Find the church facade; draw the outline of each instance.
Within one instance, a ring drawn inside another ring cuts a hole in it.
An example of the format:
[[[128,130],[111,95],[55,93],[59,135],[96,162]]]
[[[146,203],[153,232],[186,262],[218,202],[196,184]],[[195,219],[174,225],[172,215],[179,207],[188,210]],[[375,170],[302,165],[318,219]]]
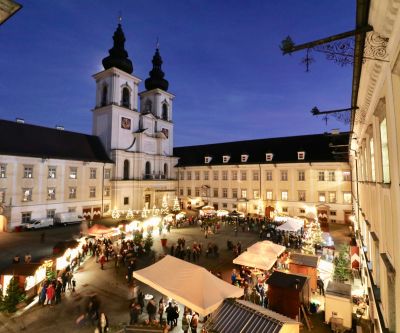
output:
[[[0,230],[13,230],[27,220],[52,217],[57,213],[73,211],[87,219],[94,219],[110,215],[116,211],[125,214],[130,210],[141,210],[145,208],[160,207],[164,198],[171,207],[176,196],[184,208],[194,208],[203,204],[211,204],[220,209],[237,210],[250,214],[270,215],[272,211],[291,215],[318,216],[323,223],[346,222],[351,214],[351,178],[347,155],[341,149],[348,141],[349,133],[328,133],[315,135],[244,141],[210,145],[173,148],[173,101],[175,96],[168,91],[169,85],[162,70],[162,60],[158,47],[152,59],[152,69],[144,83],[145,89],[140,92],[140,79],[133,74],[133,65],[125,48],[125,37],[120,23],[113,36],[113,46],[102,62],[104,70],[93,75],[96,87],[96,99],[92,114],[92,135],[70,132],[58,127],[54,129],[12,121],[0,120]]]

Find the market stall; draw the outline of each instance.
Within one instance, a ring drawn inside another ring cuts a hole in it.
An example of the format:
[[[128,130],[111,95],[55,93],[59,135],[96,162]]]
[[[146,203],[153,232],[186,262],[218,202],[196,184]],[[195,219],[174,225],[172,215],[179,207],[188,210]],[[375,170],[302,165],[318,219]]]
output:
[[[275,257],[279,257],[286,249],[286,247],[272,242],[270,241],[262,241],[254,244],[247,249],[248,252],[257,253],[255,254],[271,256],[270,253],[274,253]]]
[[[91,236],[104,236],[108,234],[110,234],[114,232],[114,230],[113,228],[109,228],[103,225],[97,224],[95,224],[87,230],[87,234]]]
[[[285,231],[290,232],[297,232],[301,230],[302,226],[302,225],[294,220],[289,220],[277,227],[277,230]]]
[[[162,259],[149,267],[134,272],[132,277],[148,285],[152,288],[169,297],[172,298],[204,316],[208,315],[219,307],[226,298],[237,298],[243,296],[243,289],[231,285],[212,274],[203,267],[189,263],[168,255]]]
[[[351,285],[332,281],[330,281],[326,289],[325,294],[325,322],[330,323],[332,327],[351,329],[352,325],[352,318],[353,306],[351,292]]]
[[[315,292],[317,289],[318,266],[319,262],[319,256],[296,253],[291,253],[289,261],[289,271],[292,273],[302,274],[310,277],[310,286],[312,291]]]
[[[268,257],[269,256],[262,256],[256,253],[248,252],[250,251],[245,251],[233,260],[233,264],[244,266],[261,269],[266,271],[271,269],[274,265],[277,259],[277,257],[273,255]]]

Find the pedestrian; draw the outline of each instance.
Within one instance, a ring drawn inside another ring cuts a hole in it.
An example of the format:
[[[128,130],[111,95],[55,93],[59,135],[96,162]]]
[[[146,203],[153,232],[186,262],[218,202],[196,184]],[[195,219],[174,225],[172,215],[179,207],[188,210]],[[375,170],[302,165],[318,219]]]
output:
[[[191,333],[196,333],[197,331],[198,322],[199,318],[197,313],[195,311],[194,314],[193,314],[191,319],[190,324]]]
[[[104,333],[109,331],[109,324],[108,319],[105,313],[103,311],[100,315],[100,316],[98,324],[98,329],[99,333]]]
[[[46,298],[45,305],[51,305],[53,304],[53,300],[55,295],[55,291],[54,286],[51,282],[47,288],[46,293]]]
[[[177,303],[175,301],[174,303],[174,307],[173,305],[174,311],[174,325],[177,326],[177,322],[179,317],[179,308]]]
[[[55,304],[57,304],[61,302],[62,283],[60,280],[58,280],[56,285],[55,292]]]
[[[148,314],[148,318],[149,324],[153,323],[155,321],[155,317],[157,310],[156,304],[154,300],[155,299],[150,299],[147,305],[146,309]]]
[[[104,265],[106,260],[104,255],[101,255],[99,262],[100,262],[101,268],[103,271],[104,269]]]
[[[171,330],[174,326],[175,311],[174,307],[173,307],[171,302],[169,302],[167,307],[166,309],[167,319],[167,323],[171,328]]]
[[[72,292],[75,292],[76,285],[76,281],[73,277],[72,279]]]
[[[165,308],[165,304],[162,296],[159,301],[158,308],[159,320],[160,326],[162,326],[163,320],[163,315]]]
[[[187,311],[185,311],[182,318],[182,329],[184,333],[188,333],[190,327],[191,317],[189,312]]]
[[[141,312],[141,308],[139,303],[137,301],[133,301],[130,308],[130,325],[133,325],[138,323],[138,319]]]
[[[317,281],[317,287],[319,290],[320,295],[325,296],[324,287],[324,283],[320,276],[318,276]]]

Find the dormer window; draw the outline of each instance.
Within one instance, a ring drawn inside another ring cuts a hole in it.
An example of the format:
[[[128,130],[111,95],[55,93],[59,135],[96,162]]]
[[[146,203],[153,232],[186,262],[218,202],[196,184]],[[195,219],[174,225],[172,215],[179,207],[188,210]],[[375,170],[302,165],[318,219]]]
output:
[[[241,157],[241,162],[247,162],[249,155],[245,154],[242,154]]]
[[[271,153],[266,153],[266,161],[272,161],[273,157],[273,154]]]
[[[223,163],[228,163],[230,159],[230,156],[228,155],[224,155],[223,158]]]
[[[298,154],[298,160],[304,160],[305,158],[305,152],[304,151],[300,151],[296,154]]]
[[[207,156],[205,156],[204,159],[205,164],[209,164],[211,162],[212,158],[213,157]]]

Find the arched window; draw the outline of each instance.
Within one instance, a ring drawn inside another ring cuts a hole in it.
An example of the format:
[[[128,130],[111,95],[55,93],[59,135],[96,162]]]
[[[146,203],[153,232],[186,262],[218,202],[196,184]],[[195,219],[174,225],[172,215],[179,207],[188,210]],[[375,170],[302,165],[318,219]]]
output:
[[[167,178],[168,178],[168,165],[166,162],[164,165],[164,177]]]
[[[124,180],[128,180],[129,178],[129,166],[130,164],[128,160],[124,160],[123,173],[123,178]]]
[[[125,107],[129,108],[130,106],[130,92],[128,88],[126,87],[124,87],[122,91],[122,106]]]
[[[151,176],[151,164],[148,160],[145,165],[145,176],[148,180]]]
[[[152,104],[151,100],[147,99],[145,103],[145,105],[144,109],[145,113],[151,113],[152,111]]]
[[[101,105],[102,106],[103,106],[107,105],[107,101],[108,89],[106,85],[105,85],[102,90]]]
[[[168,107],[166,103],[164,103],[162,107],[162,119],[164,120],[168,120]]]

